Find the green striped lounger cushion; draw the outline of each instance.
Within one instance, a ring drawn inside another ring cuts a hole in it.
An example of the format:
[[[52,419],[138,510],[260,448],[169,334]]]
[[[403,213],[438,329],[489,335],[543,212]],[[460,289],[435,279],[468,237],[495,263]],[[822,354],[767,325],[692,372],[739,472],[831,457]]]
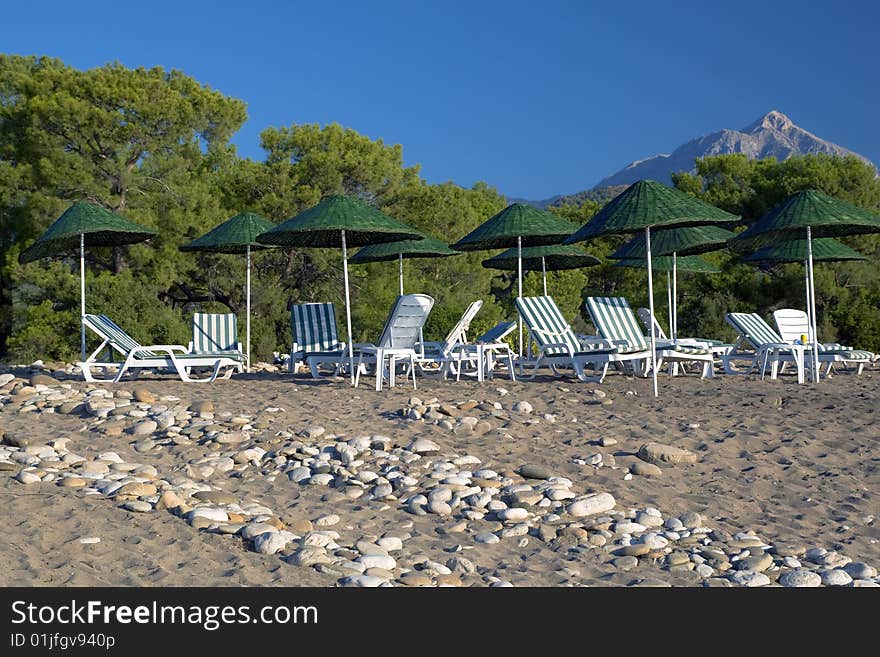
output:
[[[564,344],[574,353],[585,353],[585,348],[580,342],[574,332],[565,320],[553,299],[547,296],[523,297],[515,299],[517,308],[527,325],[534,341],[540,348],[550,344]],[[565,349],[554,347],[545,350],[545,355],[565,354],[569,353]]]
[[[621,297],[587,297],[586,306],[594,325],[601,336],[607,340],[618,341],[626,340],[626,345],[618,346],[618,352],[624,354],[648,350],[649,346],[640,326],[626,299]]]
[[[291,324],[294,341],[305,354],[313,354],[329,355],[343,350],[338,339],[334,304],[328,303],[316,303],[294,304],[291,309]]]
[[[237,325],[237,320],[234,313],[221,314],[217,313],[193,313],[193,350],[197,353],[207,354],[223,352],[238,352]]]

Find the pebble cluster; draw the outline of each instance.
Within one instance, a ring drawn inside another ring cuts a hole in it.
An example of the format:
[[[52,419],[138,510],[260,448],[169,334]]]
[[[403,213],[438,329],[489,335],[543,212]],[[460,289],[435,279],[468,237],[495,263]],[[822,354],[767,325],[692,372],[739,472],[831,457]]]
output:
[[[695,573],[705,586],[880,586],[876,569],[824,548],[779,544],[750,531],[731,534],[708,527],[698,512],[670,515],[651,507],[621,509],[609,491],[579,490],[573,481],[537,464],[524,464],[514,471],[497,472],[470,453],[449,453],[427,437],[337,436],[317,425],[277,430],[272,418],[282,409],[267,407],[254,416],[217,412],[210,403],[156,395],[144,386],[127,390],[65,383],[42,372],[25,379],[0,373],[0,413],[58,413],[86,419],[86,430],[120,437],[141,454],[198,444],[206,454],[188,460],[172,473],[159,472],[155,466],[122,459],[115,451],[86,455],[76,453],[68,437],[42,444],[31,436],[2,435],[0,471],[23,485],[54,485],[105,498],[128,513],[172,512],[196,530],[235,537],[254,551],[333,576],[342,586],[508,586],[512,583],[493,564],[492,544],[539,545],[569,556],[559,574],[570,584],[581,584],[578,559],[592,556],[622,572],[654,566],[658,576],[638,579],[638,585],[667,585],[661,573],[685,570]],[[222,489],[229,477],[262,477],[272,484],[312,488],[322,492],[321,501],[359,504],[398,517],[395,531],[374,535],[356,535],[341,517],[346,505],[336,504],[337,512],[313,517],[277,512],[256,500],[243,500]],[[457,434],[503,433],[508,422],[557,422],[553,415],[538,416],[526,400],[508,404],[474,400],[452,405],[412,398],[400,414],[409,420],[436,424]],[[622,469],[609,454],[595,453],[573,459],[579,466],[621,469],[625,478],[660,475],[661,467],[680,467],[696,461],[696,454],[656,442],[641,446],[636,464]],[[408,516],[432,516],[449,542],[441,556],[408,547],[414,522]],[[596,404],[611,402],[600,389],[589,393]],[[100,537],[81,537],[81,543],[96,543]]]

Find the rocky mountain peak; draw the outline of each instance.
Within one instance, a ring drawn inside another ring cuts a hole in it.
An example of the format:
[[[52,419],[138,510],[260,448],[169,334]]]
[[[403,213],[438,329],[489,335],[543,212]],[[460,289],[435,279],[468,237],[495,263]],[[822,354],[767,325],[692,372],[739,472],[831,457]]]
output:
[[[760,130],[769,130],[782,132],[786,132],[798,127],[786,115],[777,110],[772,110],[756,121],[743,129],[742,132],[753,134]]]

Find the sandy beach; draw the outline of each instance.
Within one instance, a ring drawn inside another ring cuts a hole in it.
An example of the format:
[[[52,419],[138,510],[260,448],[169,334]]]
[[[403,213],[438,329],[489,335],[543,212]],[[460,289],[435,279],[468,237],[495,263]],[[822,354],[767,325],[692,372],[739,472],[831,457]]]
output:
[[[880,372],[875,365],[860,376],[845,371],[815,385],[798,385],[791,374],[772,382],[752,376],[660,377],[660,399],[650,396],[650,381],[611,373],[601,386],[550,376],[515,383],[502,376],[483,383],[419,379],[419,390],[406,385],[375,392],[370,379],[354,390],[344,379],[314,381],[303,375],[260,372],[195,386],[163,376],[119,384],[85,384],[76,375],[33,368],[10,369],[0,380],[0,490],[5,528],[0,543],[7,564],[0,572],[0,585],[77,586],[453,585],[576,586],[672,585],[677,586],[876,585],[880,553]]]

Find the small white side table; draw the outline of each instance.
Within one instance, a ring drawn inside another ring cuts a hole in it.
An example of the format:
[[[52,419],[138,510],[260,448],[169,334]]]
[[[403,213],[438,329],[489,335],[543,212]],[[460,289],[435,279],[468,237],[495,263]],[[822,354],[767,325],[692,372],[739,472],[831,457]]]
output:
[[[414,389],[417,389],[415,368],[416,356],[415,350],[410,348],[401,348],[366,346],[360,349],[357,370],[355,376],[355,387],[358,386],[360,373],[362,369],[364,354],[373,354],[376,362],[376,390],[381,391],[383,381],[385,377],[385,360],[388,359],[388,379],[389,387],[395,387],[395,371],[398,360],[408,360]]]

